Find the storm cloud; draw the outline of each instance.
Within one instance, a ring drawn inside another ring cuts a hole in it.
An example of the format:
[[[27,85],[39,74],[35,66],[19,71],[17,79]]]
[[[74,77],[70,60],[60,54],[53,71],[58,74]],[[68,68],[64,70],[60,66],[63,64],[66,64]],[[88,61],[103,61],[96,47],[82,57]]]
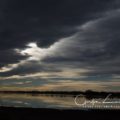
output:
[[[112,82],[115,77],[120,75],[120,67],[119,69],[120,61],[120,32],[120,4],[119,0],[63,0],[59,1],[53,0],[49,1],[49,0],[5,0],[0,2],[0,66],[0,80],[6,81],[6,79],[19,78],[26,79],[23,77],[27,77],[33,79],[37,74],[37,79],[48,77],[44,79],[53,79],[57,81],[68,80],[77,81],[82,80],[84,81],[96,78],[96,82],[99,75],[101,81],[107,82],[107,81],[111,80]],[[119,79],[116,80],[119,81]]]

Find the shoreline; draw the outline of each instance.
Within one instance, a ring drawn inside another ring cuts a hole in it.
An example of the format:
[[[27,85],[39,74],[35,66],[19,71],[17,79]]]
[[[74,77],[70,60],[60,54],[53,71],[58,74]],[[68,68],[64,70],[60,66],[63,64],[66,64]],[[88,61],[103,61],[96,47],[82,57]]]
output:
[[[91,118],[92,120],[96,120],[97,118],[97,120],[101,119],[99,120],[105,119],[114,120],[115,118],[119,118],[120,112],[120,110],[115,110],[95,109],[83,110],[77,109],[79,110],[75,109],[59,109],[43,108],[29,108],[15,107],[17,108],[13,107],[0,107],[0,119],[3,120],[5,119],[10,120],[10,119],[13,120],[17,120],[30,119],[34,120],[35,119],[46,118],[44,119],[48,118],[59,119],[67,118],[65,119],[76,118],[76,119],[79,118],[89,119]]]

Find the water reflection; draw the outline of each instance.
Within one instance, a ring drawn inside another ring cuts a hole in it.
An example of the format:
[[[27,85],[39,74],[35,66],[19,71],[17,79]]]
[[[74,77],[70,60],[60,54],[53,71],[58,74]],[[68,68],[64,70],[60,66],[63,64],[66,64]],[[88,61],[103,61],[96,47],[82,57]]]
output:
[[[53,108],[58,107],[56,108],[61,107],[75,107],[74,101],[74,97],[72,96],[68,96],[52,95],[41,95],[37,94],[33,95],[34,94],[0,94],[0,106],[14,106],[25,107],[40,108],[48,108],[55,107]]]
[[[59,108],[66,109],[78,109],[89,108],[90,102],[87,107],[83,106],[79,106],[75,104],[75,97],[77,96],[69,95],[57,95],[53,94],[55,95],[49,94],[50,95],[40,94],[2,94],[4,93],[0,94],[0,106],[6,106],[19,107],[23,107],[40,108],[56,108],[61,109]],[[91,100],[94,98],[86,98],[88,97],[84,95],[80,95],[78,100],[79,104],[85,103],[83,102],[85,101]],[[114,105],[114,106],[118,106],[118,108],[116,107],[117,109],[120,108],[120,104],[116,103],[118,104],[111,104],[111,106]],[[97,102],[98,101],[104,100],[104,98],[96,98]],[[119,98],[112,98],[113,101],[119,101]],[[103,108],[104,108],[103,104],[98,104]],[[108,100],[109,101],[110,97]]]

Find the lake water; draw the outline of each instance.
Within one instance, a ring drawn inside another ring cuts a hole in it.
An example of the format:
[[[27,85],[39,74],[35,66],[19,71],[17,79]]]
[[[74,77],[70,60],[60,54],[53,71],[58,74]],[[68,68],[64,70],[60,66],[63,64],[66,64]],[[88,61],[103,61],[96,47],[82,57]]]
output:
[[[109,98],[109,95],[105,102],[105,98],[94,98],[88,99],[86,96],[82,95],[77,96],[67,95],[53,95],[29,94],[0,94],[0,106],[20,107],[38,108],[49,108],[66,109],[89,109],[93,108],[102,109],[120,109],[120,99],[118,98]]]

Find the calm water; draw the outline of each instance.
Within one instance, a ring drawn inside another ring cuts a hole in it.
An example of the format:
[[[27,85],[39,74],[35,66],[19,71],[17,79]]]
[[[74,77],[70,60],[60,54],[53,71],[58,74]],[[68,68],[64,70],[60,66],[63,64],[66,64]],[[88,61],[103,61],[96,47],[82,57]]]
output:
[[[77,96],[71,96],[65,95],[67,96],[57,95],[41,95],[23,94],[0,94],[0,106],[20,107],[40,108],[49,108],[66,109],[89,109],[93,108],[108,109],[120,109],[120,99],[118,98],[109,98],[109,95],[104,104],[103,101],[106,99],[104,98],[93,98],[89,99],[82,95],[75,97]]]

